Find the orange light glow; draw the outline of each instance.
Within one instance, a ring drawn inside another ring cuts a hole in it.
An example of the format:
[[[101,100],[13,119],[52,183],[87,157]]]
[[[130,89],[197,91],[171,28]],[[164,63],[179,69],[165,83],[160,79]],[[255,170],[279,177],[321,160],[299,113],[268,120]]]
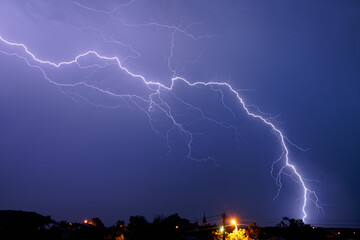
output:
[[[176,226],[174,227],[177,229],[180,227]]]
[[[88,222],[88,220],[84,220],[84,224],[87,224]]]
[[[235,219],[232,219],[231,222],[235,227],[235,231],[237,231],[237,223]]]

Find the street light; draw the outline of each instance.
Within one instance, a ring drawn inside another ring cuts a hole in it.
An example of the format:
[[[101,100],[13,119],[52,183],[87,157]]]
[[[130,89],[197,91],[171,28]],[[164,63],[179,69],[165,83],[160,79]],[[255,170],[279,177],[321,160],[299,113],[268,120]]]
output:
[[[234,219],[230,221],[232,222],[231,223],[235,226],[235,230],[237,231],[237,227],[236,220]]]

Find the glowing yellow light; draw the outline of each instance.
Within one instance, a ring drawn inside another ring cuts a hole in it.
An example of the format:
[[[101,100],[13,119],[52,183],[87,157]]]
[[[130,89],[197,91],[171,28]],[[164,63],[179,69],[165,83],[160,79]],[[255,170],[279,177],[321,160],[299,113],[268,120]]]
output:
[[[237,224],[235,219],[232,219],[231,222],[235,227],[236,232],[237,230]]]
[[[177,229],[180,227],[176,226],[174,227]]]
[[[315,229],[315,226],[313,226],[312,229]]]
[[[224,232],[224,227],[221,227],[220,230],[222,232]]]
[[[88,222],[88,220],[84,220],[84,224],[87,224]]]

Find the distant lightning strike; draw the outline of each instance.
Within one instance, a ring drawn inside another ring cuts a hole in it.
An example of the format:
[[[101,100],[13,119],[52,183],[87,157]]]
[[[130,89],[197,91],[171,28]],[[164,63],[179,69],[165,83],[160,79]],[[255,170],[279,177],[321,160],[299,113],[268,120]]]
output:
[[[175,95],[172,91],[175,87],[175,82],[182,82],[191,87],[196,86],[206,86],[211,88],[215,92],[220,93],[223,105],[234,114],[224,102],[224,94],[223,89],[226,89],[235,96],[248,116],[259,120],[264,124],[271,128],[271,129],[279,139],[283,153],[272,165],[271,173],[273,174],[274,167],[281,159],[285,159],[285,163],[276,175],[276,183],[279,188],[275,198],[278,196],[282,186],[281,176],[284,175],[288,176],[296,182],[300,184],[303,190],[303,203],[302,208],[303,218],[304,222],[308,215],[306,211],[309,201],[313,202],[317,209],[322,209],[319,205],[319,200],[315,192],[308,187],[305,180],[298,171],[294,165],[290,163],[287,143],[293,145],[271,121],[271,118],[266,118],[259,114],[252,112],[249,107],[240,96],[239,91],[235,90],[229,83],[212,81],[206,82],[200,81],[196,82],[192,82],[182,77],[176,76],[176,69],[173,69],[171,62],[173,56],[174,40],[174,33],[179,32],[184,34],[195,40],[197,38],[176,27],[170,26],[166,26],[173,30],[171,37],[171,45],[170,54],[168,58],[168,66],[173,75],[169,86],[163,84],[159,82],[151,81],[140,74],[135,73],[124,67],[121,60],[117,56],[112,57],[104,56],[95,51],[88,51],[78,55],[73,60],[67,61],[62,61],[57,63],[40,59],[31,52],[25,44],[7,41],[0,35],[0,41],[8,46],[22,48],[26,53],[24,57],[17,53],[10,53],[0,50],[1,53],[8,55],[14,55],[25,60],[28,65],[35,68],[38,68],[49,82],[59,87],[67,87],[84,86],[100,92],[104,94],[116,97],[126,97],[135,105],[140,109],[151,119],[150,113],[154,107],[163,112],[187,141],[187,145],[188,149],[187,158],[194,159],[192,155],[193,133],[188,130],[180,123],[175,118],[169,105],[161,98],[160,94],[161,90],[168,91],[172,93],[174,97],[189,107],[199,112],[202,118],[226,128],[236,128],[231,125],[206,117],[201,110],[183,101]],[[121,70],[131,77],[142,81],[151,92],[148,99],[135,95],[118,94],[84,82],[70,83],[59,83],[52,80],[48,77],[45,71],[41,66],[30,63],[29,58],[37,64],[50,66],[56,68],[60,68],[66,65],[76,64],[80,67],[79,59],[83,58],[90,55],[93,55],[102,60],[115,62]],[[146,103],[150,105],[146,111],[140,106],[138,101]],[[167,138],[169,133],[172,129],[168,130],[165,136],[159,132],[152,126],[154,131]],[[113,12],[102,12],[105,14],[112,14]],[[139,53],[131,49],[139,57]],[[167,145],[170,151],[171,147],[168,142]],[[135,1],[130,1],[129,5],[133,3]],[[101,37],[106,40],[102,33]]]

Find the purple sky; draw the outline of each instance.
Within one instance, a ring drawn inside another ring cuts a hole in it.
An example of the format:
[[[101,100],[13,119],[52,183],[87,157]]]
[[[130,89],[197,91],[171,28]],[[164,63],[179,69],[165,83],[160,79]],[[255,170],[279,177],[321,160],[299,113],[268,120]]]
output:
[[[204,211],[210,216],[225,212],[266,225],[277,224],[283,216],[302,218],[303,189],[296,174],[286,167],[281,175],[282,187],[277,198],[278,187],[275,176],[286,163],[279,134],[261,120],[249,116],[229,86],[244,100],[249,111],[265,118],[284,134],[289,157],[309,189],[316,191],[324,211],[317,210],[310,198],[306,207],[307,222],[325,226],[360,225],[359,160],[358,137],[360,133],[360,4],[356,1],[150,1],[84,1],[78,0],[48,1],[43,0],[9,1],[0,2],[0,103],[0,209],[18,209],[35,211],[58,220],[79,221],[85,218],[98,217],[109,225],[133,215],[145,215],[150,221],[156,215],[177,213],[191,220],[200,220]],[[4,41],[24,44],[37,58],[55,63],[73,60],[77,56],[91,50],[109,59],[98,58],[93,53],[80,58],[77,62],[58,67],[36,61],[20,46],[12,46]],[[230,85],[191,85],[196,82],[222,82]],[[180,77],[187,80],[172,82],[173,77]],[[118,59],[124,69],[120,69],[113,57]]]

